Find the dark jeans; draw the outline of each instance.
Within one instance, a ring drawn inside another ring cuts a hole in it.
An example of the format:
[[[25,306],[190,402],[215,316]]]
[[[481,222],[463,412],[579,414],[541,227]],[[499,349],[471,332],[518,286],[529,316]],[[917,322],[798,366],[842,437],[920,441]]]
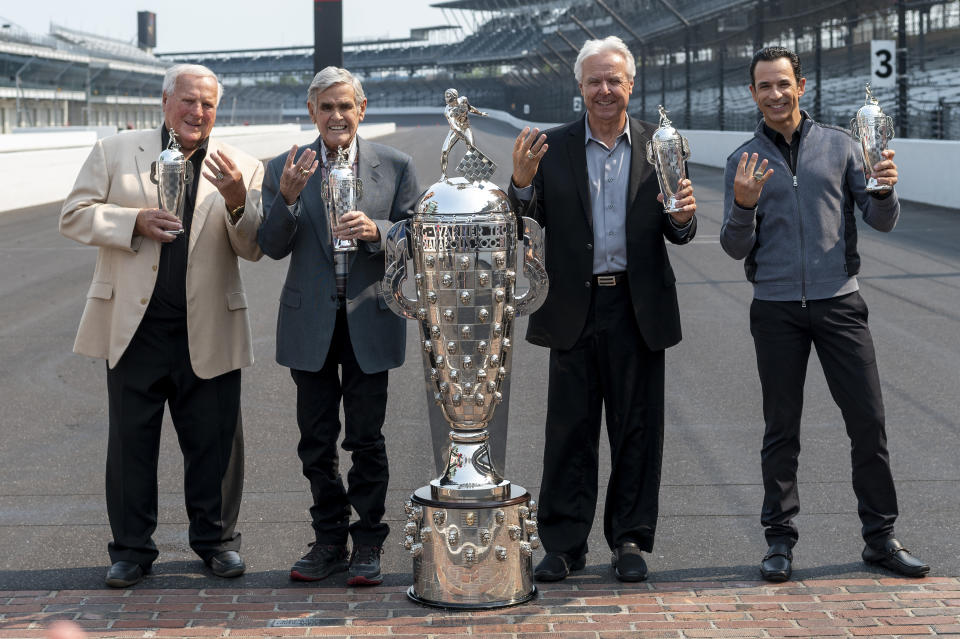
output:
[[[310,483],[313,505],[310,510],[317,541],[321,544],[346,544],[348,532],[355,545],[382,545],[389,532],[389,526],[382,521],[389,478],[385,441],[382,432],[387,400],[388,371],[365,374],[356,361],[348,332],[345,309],[338,312],[335,330],[323,369],[315,372],[290,369],[297,388],[297,417],[301,435],[298,451],[303,467],[303,473]],[[339,470],[337,444],[341,426],[339,416],[341,398],[345,417],[345,436],[341,447],[351,453],[352,464],[348,474],[346,491]],[[349,524],[351,505],[359,520]]]
[[[144,319],[116,367],[107,370],[109,413],[109,433],[106,470],[106,502],[114,540],[107,546],[112,561],[129,560],[148,567],[159,554],[151,537],[157,525],[157,471],[164,402],[168,403],[184,460],[184,489],[191,548],[204,560],[223,550],[239,550],[241,534],[235,531],[243,487],[244,457],[240,405],[241,374],[238,369],[210,379],[197,378],[191,367],[185,321],[153,321]]]
[[[858,292],[836,298],[808,301],[806,309],[798,302],[752,301],[750,316],[762,389],[765,426],[761,459],[765,495],[761,518],[768,543],[785,542],[792,546],[799,537],[793,520],[800,508],[796,476],[800,451],[800,427],[805,377],[811,344],[816,348],[832,397],[840,409],[851,443],[852,477],[864,539],[871,544],[881,543],[893,535],[894,523],[898,513],[896,494],[887,451],[883,403],[873,343],[867,322],[868,309]]]
[[[657,520],[664,424],[664,351],[650,352],[639,333],[626,282],[614,287],[595,287],[587,323],[577,343],[569,350],[551,349],[543,470],[540,495],[539,522],[540,535],[546,551],[567,553],[575,557],[587,553],[587,541],[595,513],[598,491],[599,441],[602,409],[606,409],[606,422],[612,460],[604,512],[604,534],[611,549],[627,542],[636,542],[642,550],[652,551]]]

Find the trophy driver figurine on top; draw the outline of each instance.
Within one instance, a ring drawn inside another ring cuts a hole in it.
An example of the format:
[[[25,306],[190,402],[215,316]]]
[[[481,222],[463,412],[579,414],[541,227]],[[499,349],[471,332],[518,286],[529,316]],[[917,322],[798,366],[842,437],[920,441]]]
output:
[[[446,179],[449,152],[459,139],[463,139],[467,149],[463,159],[457,168],[459,172],[473,181],[467,173],[474,173],[477,180],[484,180],[489,178],[495,170],[495,164],[474,146],[472,131],[469,122],[469,114],[473,113],[482,116],[488,116],[486,112],[481,111],[470,105],[466,96],[459,96],[457,89],[450,88],[445,91],[445,102],[444,115],[451,128],[444,140],[441,151],[441,181]],[[467,169],[472,166],[474,170]]]

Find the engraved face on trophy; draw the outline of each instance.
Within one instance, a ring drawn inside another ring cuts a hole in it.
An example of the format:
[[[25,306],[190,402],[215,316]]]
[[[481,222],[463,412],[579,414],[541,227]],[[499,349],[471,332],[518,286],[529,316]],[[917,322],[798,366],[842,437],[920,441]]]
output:
[[[158,207],[174,215],[182,222],[186,190],[193,180],[193,165],[187,160],[181,151],[175,130],[171,128],[169,132],[169,140],[168,147],[161,152],[156,163],[156,170],[155,181],[157,185],[158,201]],[[167,234],[178,235],[184,233],[182,228],[175,230],[167,230]]]
[[[321,186],[321,195],[326,205],[331,225],[339,225],[341,216],[352,210],[356,210],[357,204],[362,198],[362,181],[354,175],[349,158],[348,151],[338,146],[336,160],[329,170],[326,179]],[[353,239],[341,239],[333,237],[331,231],[334,252],[345,252],[357,250],[357,241]]]
[[[483,431],[501,400],[501,386],[507,373],[502,364],[511,345],[513,319],[523,311],[531,293],[516,296],[517,222],[503,191],[488,183],[477,184],[462,178],[454,178],[433,184],[418,202],[410,230],[416,299],[407,299],[400,290],[400,302],[388,293],[388,304],[399,313],[419,320],[426,381],[436,402],[455,431]],[[491,478],[498,474],[486,458],[474,458],[464,465],[463,446],[454,446],[442,482],[458,483],[470,472]],[[387,246],[389,270],[387,278],[396,275],[397,254],[396,237],[401,225],[388,234]]]
[[[515,317],[537,309],[546,291],[547,279],[542,263],[543,245],[540,227],[524,217],[526,247],[517,242],[517,221],[504,192],[492,184],[458,177],[435,183],[420,197],[412,222],[395,224],[386,238],[387,268],[384,280],[384,297],[392,311],[419,322],[426,384],[428,391],[452,429],[445,470],[431,485],[445,496],[473,494],[500,497],[510,489],[489,456],[486,428],[502,398],[501,388],[506,378]],[[413,262],[415,297],[411,299],[402,289],[409,262]],[[519,296],[516,292],[518,260],[523,266],[530,288]]]
[[[672,125],[663,106],[658,105],[660,120],[658,129],[653,133],[652,138],[646,145],[647,161],[655,167],[663,199],[664,210],[667,214],[680,211],[682,207],[677,206],[677,193],[680,189],[680,181],[686,178],[686,161],[690,156],[689,143]]]
[[[860,108],[850,124],[852,134],[860,143],[863,156],[866,191],[871,192],[883,192],[891,190],[892,186],[888,184],[879,184],[875,178],[871,176],[873,166],[883,160],[882,152],[886,150],[888,142],[894,137],[894,130],[892,118],[884,114],[878,102],[871,92],[870,84],[866,83],[866,103]]]

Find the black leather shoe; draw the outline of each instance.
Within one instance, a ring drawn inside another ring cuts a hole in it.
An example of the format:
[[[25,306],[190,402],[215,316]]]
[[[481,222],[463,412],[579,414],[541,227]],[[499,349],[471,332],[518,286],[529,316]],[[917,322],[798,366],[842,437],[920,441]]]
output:
[[[553,582],[562,580],[569,575],[570,571],[582,570],[585,566],[585,556],[581,555],[575,559],[566,553],[554,552],[548,552],[543,559],[539,562],[534,571],[534,577],[536,581],[545,582]]]
[[[616,578],[620,581],[625,582],[638,582],[646,580],[648,574],[648,570],[639,548],[636,543],[630,542],[626,542],[615,549],[612,556],[612,565],[614,569]]]
[[[380,556],[383,552],[381,546],[365,545],[355,545],[350,559],[349,570],[347,585],[352,586],[368,586],[381,584],[383,580],[380,570]]]
[[[347,559],[348,555],[346,545],[322,545],[311,541],[308,553],[295,563],[290,572],[290,579],[297,581],[317,581],[335,573],[346,571],[348,567]]]
[[[121,560],[114,563],[109,569],[105,579],[107,585],[114,588],[125,588],[137,584],[149,570],[149,568],[145,570],[140,564],[130,561]]]
[[[777,583],[786,581],[790,579],[792,572],[792,552],[790,546],[785,543],[774,543],[769,546],[768,551],[764,557],[760,565],[760,571],[763,578],[768,581]]]
[[[233,578],[241,575],[245,572],[246,568],[245,564],[238,552],[231,550],[227,550],[218,553],[209,558],[206,562],[215,576],[223,578]]]
[[[924,577],[930,570],[929,565],[916,558],[895,538],[890,538],[877,548],[866,545],[862,553],[862,557],[865,562],[878,565],[901,575],[909,577]]]

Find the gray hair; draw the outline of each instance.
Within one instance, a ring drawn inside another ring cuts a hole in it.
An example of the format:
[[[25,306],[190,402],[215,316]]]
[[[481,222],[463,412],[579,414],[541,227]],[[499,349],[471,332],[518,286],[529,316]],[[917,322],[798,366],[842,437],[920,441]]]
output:
[[[164,78],[162,86],[162,92],[168,96],[172,94],[176,85],[177,79],[182,75],[186,75],[204,77],[211,77],[217,82],[217,105],[218,107],[223,94],[223,86],[214,72],[206,66],[195,64],[176,64],[167,69]]]
[[[634,56],[626,45],[618,36],[609,36],[603,39],[586,40],[579,52],[574,67],[575,77],[578,83],[582,82],[582,66],[585,59],[601,53],[612,52],[619,54],[625,59],[628,80],[633,81],[636,71],[636,64]]]
[[[314,103],[318,94],[337,84],[347,84],[353,87],[355,95],[355,100],[358,105],[365,100],[365,95],[360,80],[350,73],[347,69],[334,66],[327,66],[316,74],[308,88],[308,102]]]

